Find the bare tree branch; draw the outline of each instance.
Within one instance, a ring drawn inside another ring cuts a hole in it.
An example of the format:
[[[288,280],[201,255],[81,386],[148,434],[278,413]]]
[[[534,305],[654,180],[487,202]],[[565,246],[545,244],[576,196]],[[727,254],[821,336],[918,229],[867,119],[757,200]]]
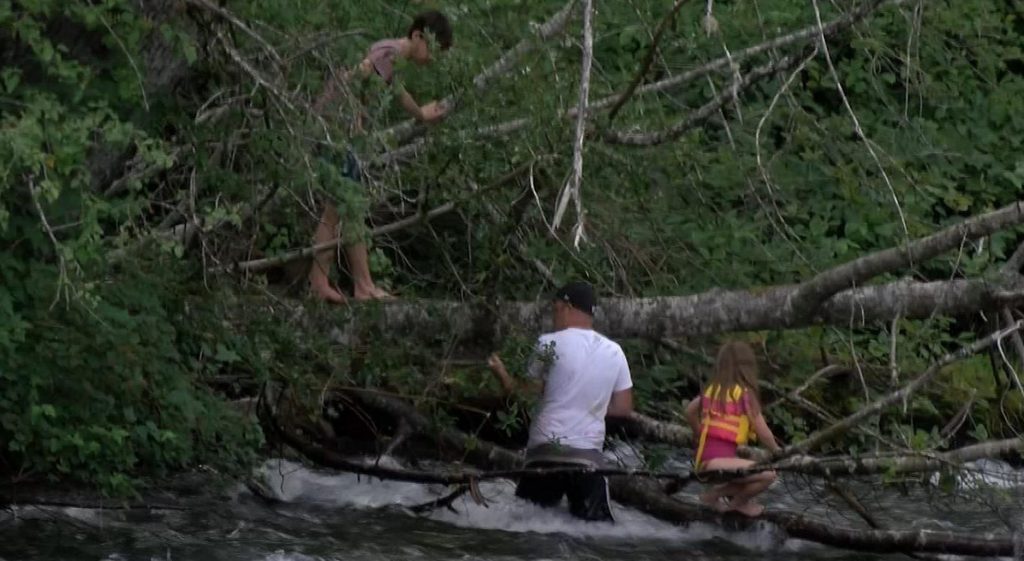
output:
[[[636,91],[637,95],[669,91],[714,71],[729,67],[731,63],[739,63],[748,58],[783,47],[815,39],[819,33],[819,26],[815,24],[733,53],[710,62],[703,66],[673,77],[639,87]],[[823,26],[821,30],[827,36],[831,36],[848,28],[865,18],[884,6],[897,6],[912,0],[870,0],[850,12],[831,21]],[[613,95],[592,104],[591,110],[602,109],[615,103],[619,96]]]
[[[676,0],[667,14],[662,18],[655,32],[650,46],[638,70],[625,90],[619,95],[610,108],[607,119],[609,126],[617,114],[634,93],[647,74],[655,58],[660,43],[667,29],[672,25],[679,10],[688,0]]]
[[[840,266],[825,271],[801,285],[791,294],[792,300],[787,303],[796,317],[812,314],[823,301],[840,290],[858,285],[877,276],[909,265],[915,262],[921,262],[957,247],[964,241],[984,237],[1024,222],[1024,201],[1018,201],[993,212],[971,218],[939,232],[912,242],[903,247],[894,247],[865,256]]]
[[[473,85],[477,91],[486,91],[494,79],[505,74],[513,68],[523,56],[538,46],[542,42],[549,40],[563,31],[570,18],[576,0],[569,0],[564,7],[537,28],[534,34],[523,39],[513,47],[505,52],[500,58],[478,74],[473,80]],[[415,120],[409,119],[384,131],[385,135],[406,142],[426,132],[426,127],[418,126]],[[454,94],[443,99],[441,103],[449,114],[458,108],[461,99]]]
[[[270,57],[276,65],[281,65],[282,61],[281,57],[271,45],[259,34],[234,14],[225,8],[217,5],[207,0],[186,0],[186,2],[195,6],[213,13],[227,21],[236,27],[256,41]]]
[[[987,556],[1011,556],[1014,552],[1014,540],[1006,534],[959,533],[924,530],[864,530],[845,527],[793,513],[768,509],[758,519],[732,514],[717,514],[695,502],[684,502],[665,495],[654,482],[613,478],[610,482],[613,498],[619,502],[642,510],[663,520],[679,524],[694,522],[713,523],[731,528],[752,528],[767,522],[775,525],[791,537],[858,551],[898,552],[909,553],[919,552]]]
[[[697,125],[705,121],[726,104],[737,99],[741,92],[758,81],[794,67],[800,62],[801,57],[790,55],[755,68],[746,74],[741,81],[732,83],[709,102],[689,114],[683,119],[669,128],[653,132],[616,131],[610,130],[602,132],[602,139],[607,143],[637,146],[651,146],[675,140]]]
[[[418,224],[425,223],[437,217],[450,212],[457,208],[459,204],[467,199],[475,197],[495,189],[513,180],[531,167],[536,162],[532,160],[521,165],[487,185],[475,191],[458,201],[450,201],[426,212],[422,212],[383,226],[373,228],[370,233],[374,237],[384,236]],[[215,270],[220,271],[234,271],[257,272],[262,271],[294,261],[310,257],[316,253],[325,249],[333,249],[345,242],[341,237],[308,247],[288,252],[272,257],[240,262]]]
[[[775,49],[813,40],[819,35],[819,27],[815,24],[747,48],[713,60],[701,66],[672,77],[636,88],[632,96],[670,91],[717,71],[727,68],[734,63],[738,64],[749,58]],[[912,0],[872,0],[824,25],[823,30],[827,38],[848,28],[867,17],[884,6],[899,6]],[[485,137],[510,134],[528,126],[531,122],[531,118],[519,118],[497,124],[481,127],[471,132],[473,136]],[[398,148],[382,155],[378,160],[383,163],[390,163],[415,156],[426,143],[421,139],[415,143]],[[623,96],[620,92],[590,103],[588,110],[588,118],[592,118],[597,111],[610,108]],[[574,107],[560,113],[559,118],[571,118],[577,116],[577,109]]]
[[[816,448],[851,428],[864,419],[873,416],[885,408],[907,400],[914,393],[926,384],[945,366],[982,350],[1024,326],[1024,320],[1021,320],[984,338],[944,356],[907,385],[875,401],[836,423],[812,434],[802,441],[788,446],[773,456],[775,459],[805,453]]]
[[[587,109],[589,99],[590,77],[593,58],[593,0],[582,0],[583,20],[583,33],[581,71],[577,110],[578,114],[575,127],[573,151],[572,174],[559,196],[551,228],[557,231],[563,218],[570,199],[575,202],[577,221],[574,236],[574,246],[578,249],[579,243],[582,237],[584,216],[582,206],[581,185],[583,173],[583,148]]]
[[[817,313],[808,317],[796,317],[785,310],[786,295],[795,288],[784,286],[763,290],[711,291],[695,295],[648,298],[610,298],[602,300],[595,318],[595,328],[610,337],[654,339],[767,329],[783,329],[819,325],[866,326],[898,316],[908,319],[923,319],[939,315],[956,316],[976,313],[980,310],[991,310],[1024,302],[1024,277],[959,280],[921,283],[904,281],[843,291],[824,302]],[[431,339],[441,332],[455,338],[495,340],[509,333],[535,332],[550,329],[548,302],[467,302],[424,300],[401,300],[380,305],[370,323],[376,328],[396,337]],[[368,327],[366,323],[353,321],[352,310],[337,311],[335,338],[340,342],[354,341],[356,330]]]
[[[322,250],[335,248],[345,242],[341,237],[319,243],[309,247],[284,253],[276,256],[240,262],[216,270],[224,272],[229,271],[260,272],[298,260],[310,257]],[[456,208],[455,202],[448,202],[433,209],[428,212],[411,216],[392,223],[374,228],[370,232],[373,237],[381,236],[393,233],[415,225],[428,222],[436,217],[450,212]]]

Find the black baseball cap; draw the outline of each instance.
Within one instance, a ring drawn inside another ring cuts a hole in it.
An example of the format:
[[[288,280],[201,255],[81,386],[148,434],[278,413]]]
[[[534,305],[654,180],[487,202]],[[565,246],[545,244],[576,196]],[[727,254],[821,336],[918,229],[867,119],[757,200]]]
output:
[[[589,283],[582,281],[573,281],[563,286],[556,291],[553,296],[553,300],[559,300],[567,303],[571,306],[591,316],[594,314],[595,296],[593,286]]]

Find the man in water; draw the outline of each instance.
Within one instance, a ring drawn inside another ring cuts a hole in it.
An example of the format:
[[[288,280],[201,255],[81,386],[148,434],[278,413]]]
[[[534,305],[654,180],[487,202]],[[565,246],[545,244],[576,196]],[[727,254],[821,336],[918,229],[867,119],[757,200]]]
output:
[[[521,390],[540,391],[542,398],[530,428],[526,459],[528,467],[602,466],[606,416],[628,416],[633,412],[631,378],[625,355],[619,345],[593,330],[594,289],[589,283],[571,282],[555,292],[552,307],[554,332],[541,335],[529,367],[530,382],[518,385],[495,353],[487,361],[506,392],[511,394]],[[517,496],[546,507],[556,506],[567,494],[571,514],[586,521],[613,521],[606,477],[599,475],[579,472],[525,476],[520,479],[516,492]]]
[[[327,201],[314,238],[315,244],[332,241],[340,233],[353,284],[355,300],[390,299],[391,295],[376,286],[370,273],[367,246],[370,237],[365,221],[369,206],[363,183],[364,179],[357,154],[359,148],[367,150],[368,136],[391,98],[397,100],[406,113],[421,122],[430,123],[441,119],[445,113],[444,107],[436,101],[420,106],[403,87],[396,67],[409,63],[427,66],[432,60],[432,51],[448,49],[452,42],[452,31],[448,18],[436,11],[429,11],[416,15],[404,38],[382,40],[373,44],[360,64],[350,71],[343,71],[328,80],[323,92],[312,105],[315,112],[324,117],[342,99],[348,101],[338,112],[349,122],[350,144],[343,157],[320,157],[319,163],[322,185],[340,204]],[[316,254],[309,276],[310,289],[314,296],[331,303],[346,303],[346,297],[329,280],[332,250],[323,250]]]

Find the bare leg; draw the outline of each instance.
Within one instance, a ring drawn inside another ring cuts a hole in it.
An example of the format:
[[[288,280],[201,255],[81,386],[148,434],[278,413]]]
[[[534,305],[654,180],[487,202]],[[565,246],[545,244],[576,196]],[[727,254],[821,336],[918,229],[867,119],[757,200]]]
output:
[[[375,285],[372,279],[369,268],[367,247],[365,243],[349,245],[344,248],[354,286],[354,297],[358,300],[370,300],[374,299],[387,300],[393,300],[393,296]]]
[[[719,512],[723,512],[729,509],[728,505],[722,500],[738,492],[737,486],[731,483],[726,483],[713,486],[699,496],[701,503]]]
[[[733,496],[730,505],[730,509],[745,515],[752,517],[760,516],[764,511],[764,507],[752,499],[763,492],[776,480],[776,476],[775,472],[762,472],[745,478],[741,490]]]
[[[328,276],[331,268],[331,261],[332,255],[336,254],[336,250],[327,249],[316,253],[308,277],[312,295],[330,303],[343,304],[347,301],[346,297],[331,284]],[[315,233],[314,244],[332,241],[338,229],[338,214],[333,204],[326,204],[325,209]]]
[[[751,499],[768,488],[775,480],[777,476],[773,471],[757,473],[713,488],[700,498],[706,502],[706,498],[717,500],[722,497],[729,497],[728,509],[752,517],[759,516],[765,508]],[[718,458],[708,462],[703,469],[710,470],[735,470],[744,469],[754,465],[752,461],[740,458]]]

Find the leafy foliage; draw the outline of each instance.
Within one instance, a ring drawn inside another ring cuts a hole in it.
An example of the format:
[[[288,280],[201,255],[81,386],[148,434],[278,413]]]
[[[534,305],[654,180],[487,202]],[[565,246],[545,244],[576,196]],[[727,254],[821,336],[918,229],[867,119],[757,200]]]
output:
[[[353,145],[343,110],[317,118],[309,109],[329,72],[356,64],[374,39],[402,35],[411,14],[425,4],[258,1],[218,3],[0,1],[0,131],[0,440],[4,471],[74,477],[124,491],[136,474],[207,464],[243,465],[258,441],[257,433],[205,387],[225,374],[288,379],[314,403],[327,383],[385,386],[402,395],[447,399],[495,390],[477,365],[437,369],[437,354],[449,352],[442,333],[435,349],[391,345],[349,350],[274,308],[239,314],[248,292],[281,294],[303,281],[302,267],[241,279],[219,273],[225,264],[306,246],[322,199],[346,200],[329,188],[315,156]],[[1019,198],[1024,179],[1024,19],[1009,2],[922,2],[882,8],[862,23],[828,39],[835,77],[820,50],[799,72],[764,79],[675,141],[642,149],[605,143],[596,135],[585,142],[584,242],[577,251],[568,232],[550,233],[549,221],[571,160],[571,120],[561,115],[574,105],[580,59],[577,21],[562,36],[526,53],[509,72],[481,91],[471,80],[563,5],[559,0],[432,3],[452,17],[457,45],[428,68],[407,68],[402,80],[418,101],[457,95],[460,109],[429,133],[412,162],[380,157],[402,143],[387,133],[360,147],[370,173],[375,225],[406,218],[452,200],[458,211],[377,240],[370,264],[378,281],[409,296],[486,299],[535,297],[568,278],[587,277],[605,294],[650,296],[798,282],[823,269]],[[781,390],[794,387],[826,363],[857,364],[858,375],[808,388],[811,398],[852,408],[893,384],[889,330],[818,329],[748,335],[764,343],[767,378]],[[702,6],[684,6],[645,81],[666,79],[815,20],[806,2],[784,0],[765,13],[745,2],[715,4],[719,33],[708,36],[700,25]],[[876,425],[915,447],[935,443],[934,427],[960,408],[967,391],[978,392],[974,435],[1008,433],[1004,376],[981,359],[952,367],[936,390],[911,404],[913,426],[880,419]],[[616,94],[632,79],[667,6],[648,1],[603,4],[596,19],[592,101]],[[690,355],[639,342],[628,344],[640,401],[646,409],[671,417],[698,384],[715,341],[689,341]],[[637,93],[611,123],[597,110],[593,130],[661,130],[729,88],[735,74],[727,63],[717,71],[656,93]],[[978,321],[900,321],[896,371],[906,377],[985,327]],[[1005,260],[1020,237],[1010,231],[907,272],[918,280],[978,276]],[[793,438],[812,430],[820,420],[788,405],[771,414]],[[520,333],[502,343],[510,364],[524,363],[531,336]],[[741,75],[774,56],[802,53],[804,42],[736,62]],[[511,135],[480,130],[524,118]],[[823,5],[826,20],[855,3]],[[511,432],[520,416],[509,413],[498,422]],[[403,117],[393,104],[383,117],[390,125]],[[853,115],[867,139],[854,134]],[[491,184],[515,169],[513,180]]]

